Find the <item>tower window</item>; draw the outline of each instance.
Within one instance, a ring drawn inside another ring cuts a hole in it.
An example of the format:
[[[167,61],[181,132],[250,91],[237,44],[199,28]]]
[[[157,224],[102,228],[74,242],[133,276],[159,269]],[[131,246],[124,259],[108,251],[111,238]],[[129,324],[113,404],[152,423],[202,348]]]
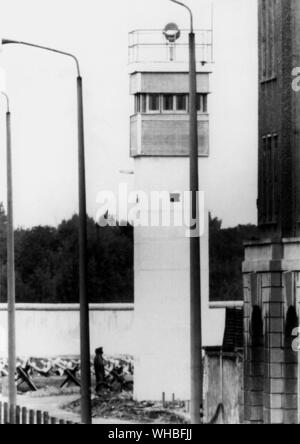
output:
[[[135,96],[135,113],[137,113],[135,114],[140,113],[140,96],[141,95],[137,94]]]
[[[274,223],[277,221],[278,211],[278,202],[277,191],[278,181],[277,172],[278,140],[278,134],[273,134],[262,137],[262,167],[260,175],[260,195],[259,202],[261,202],[261,223]]]
[[[166,111],[173,111],[174,109],[174,96],[171,94],[167,94],[163,96],[163,110]]]
[[[207,94],[203,94],[202,96],[203,102],[203,112],[206,113],[207,113],[208,106],[207,105],[207,98],[208,98]]]
[[[149,111],[160,111],[160,95],[158,94],[150,94],[149,97]]]
[[[185,94],[180,94],[176,95],[176,111],[187,111],[187,95]]]
[[[197,94],[197,111],[200,112],[207,113],[207,94]]]
[[[140,105],[140,112],[142,113],[146,113],[147,111],[147,95],[145,94],[141,94],[140,97],[141,104]]]
[[[155,113],[166,112],[188,112],[189,104],[189,98],[188,94],[161,94],[155,93],[149,94],[140,94],[135,94],[135,114],[141,113],[143,114],[157,112]],[[197,112],[207,113],[207,94],[197,94]]]
[[[179,203],[180,201],[180,194],[178,193],[170,193],[170,202],[173,203]]]
[[[276,75],[277,62],[276,57],[276,10],[277,6],[275,1],[263,0],[260,3],[260,80],[263,82],[274,78]]]

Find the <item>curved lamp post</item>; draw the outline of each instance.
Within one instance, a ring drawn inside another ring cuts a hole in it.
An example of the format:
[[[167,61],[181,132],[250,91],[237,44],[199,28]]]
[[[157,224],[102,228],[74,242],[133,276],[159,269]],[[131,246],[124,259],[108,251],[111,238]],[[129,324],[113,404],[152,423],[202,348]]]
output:
[[[21,45],[48,51],[66,56],[71,58],[75,61],[77,73],[77,92],[78,114],[78,159],[79,191],[79,254],[80,310],[80,326],[81,360],[81,419],[84,424],[91,424],[91,385],[90,362],[90,343],[89,320],[89,309],[87,289],[87,225],[86,202],[85,156],[84,139],[83,91],[82,80],[79,62],[76,56],[70,53],[48,47],[21,41],[2,39],[2,45],[12,44]]]
[[[15,422],[14,413],[16,405],[16,395],[17,395],[15,379],[16,363],[16,341],[15,318],[15,269],[14,246],[13,208],[13,195],[12,172],[11,134],[11,118],[9,98],[5,92],[1,91],[1,95],[5,98],[6,104],[6,134],[7,156],[7,291],[8,313],[8,387],[9,397],[10,419],[10,423],[14,424]]]
[[[202,350],[202,326],[201,303],[201,275],[200,268],[201,264],[200,253],[200,239],[196,232],[199,220],[198,205],[199,178],[198,167],[198,133],[197,110],[197,89],[196,66],[196,49],[193,14],[190,8],[182,2],[175,0],[169,0],[188,10],[190,17],[189,50],[189,77],[190,129],[190,180],[191,202],[191,211],[192,221],[197,221],[196,228],[191,225],[190,248],[190,299],[191,321],[191,420],[192,424],[201,424],[203,421],[203,373]]]

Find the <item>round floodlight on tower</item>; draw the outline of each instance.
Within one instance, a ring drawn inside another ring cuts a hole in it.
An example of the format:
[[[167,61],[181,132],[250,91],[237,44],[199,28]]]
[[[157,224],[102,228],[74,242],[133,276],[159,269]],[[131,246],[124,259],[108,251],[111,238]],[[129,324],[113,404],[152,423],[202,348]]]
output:
[[[163,32],[163,33],[167,40],[171,43],[175,43],[177,39],[179,39],[181,34],[180,30],[177,25],[178,24],[172,23],[168,23],[170,24],[167,24]]]
[[[177,24],[173,23],[168,23],[164,29],[163,34],[165,37],[170,48],[170,61],[174,61],[175,57],[175,47],[176,41],[180,38],[181,34],[181,32]]]

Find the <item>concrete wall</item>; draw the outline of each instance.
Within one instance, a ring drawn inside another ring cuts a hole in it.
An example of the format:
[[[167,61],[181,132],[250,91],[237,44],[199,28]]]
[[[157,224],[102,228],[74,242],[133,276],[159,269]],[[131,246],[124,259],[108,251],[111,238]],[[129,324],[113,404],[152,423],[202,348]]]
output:
[[[131,117],[130,128],[131,126],[130,135],[131,133],[130,148],[132,157],[139,156],[189,156],[189,114],[173,114],[175,113],[165,114],[154,113],[149,114],[135,115]],[[207,157],[209,154],[209,119],[208,114],[198,114],[198,136],[199,156]]]
[[[187,93],[189,90],[189,77],[187,72],[135,72],[130,77],[130,94],[145,93]],[[197,92],[200,93],[204,92],[205,93],[209,92],[209,73],[197,73]]]
[[[164,391],[169,401],[174,393],[177,398],[184,400],[190,399],[190,349],[189,256],[189,238],[185,235],[186,227],[139,227],[135,229],[135,310],[136,352],[135,375],[135,396],[141,400],[160,400]],[[188,159],[174,158],[141,158],[135,160],[135,189],[149,193],[154,190],[162,190],[181,193],[188,188]],[[225,320],[225,309],[209,310],[208,233],[206,218],[205,234],[201,239],[203,334],[203,344],[207,346],[222,345]],[[172,214],[181,210],[176,208],[178,204],[173,204]]]
[[[60,355],[79,355],[80,351],[79,336],[79,306],[75,304],[62,305],[18,304],[16,316],[17,338],[17,355],[27,357],[48,357]],[[117,354],[133,354],[134,350],[133,322],[134,318],[133,304],[92,304],[90,308],[91,352],[98,346],[103,346],[106,354],[112,355]],[[0,357],[7,357],[7,314],[6,305],[0,304]]]

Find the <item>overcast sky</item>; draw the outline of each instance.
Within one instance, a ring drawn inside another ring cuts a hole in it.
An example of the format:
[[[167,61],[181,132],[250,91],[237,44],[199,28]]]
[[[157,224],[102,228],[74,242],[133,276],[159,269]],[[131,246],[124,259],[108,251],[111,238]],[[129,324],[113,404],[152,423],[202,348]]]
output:
[[[163,28],[169,21],[176,21],[181,28],[188,27],[188,17],[181,8],[164,0],[27,0],[0,0],[1,7],[0,26],[0,37],[31,41],[76,53],[80,60],[84,79],[88,214],[95,217],[97,209],[96,197],[100,190],[116,190],[119,182],[124,180],[118,169],[131,167],[132,163],[129,157],[129,95],[127,34],[130,30],[140,28]],[[72,61],[60,56],[26,48],[8,46],[0,56],[0,66],[5,67],[13,115],[13,142],[15,213],[15,223],[19,226],[30,226],[40,224],[57,224],[77,211],[77,154],[75,69]],[[257,167],[257,23],[256,0],[214,0],[215,61],[211,83],[211,156],[200,164],[201,186],[206,190],[209,207],[213,214],[223,219],[225,226],[256,221]],[[5,170],[4,107],[0,122],[0,199],[5,201]],[[196,27],[206,26],[210,19],[206,0],[186,0],[194,8]]]

